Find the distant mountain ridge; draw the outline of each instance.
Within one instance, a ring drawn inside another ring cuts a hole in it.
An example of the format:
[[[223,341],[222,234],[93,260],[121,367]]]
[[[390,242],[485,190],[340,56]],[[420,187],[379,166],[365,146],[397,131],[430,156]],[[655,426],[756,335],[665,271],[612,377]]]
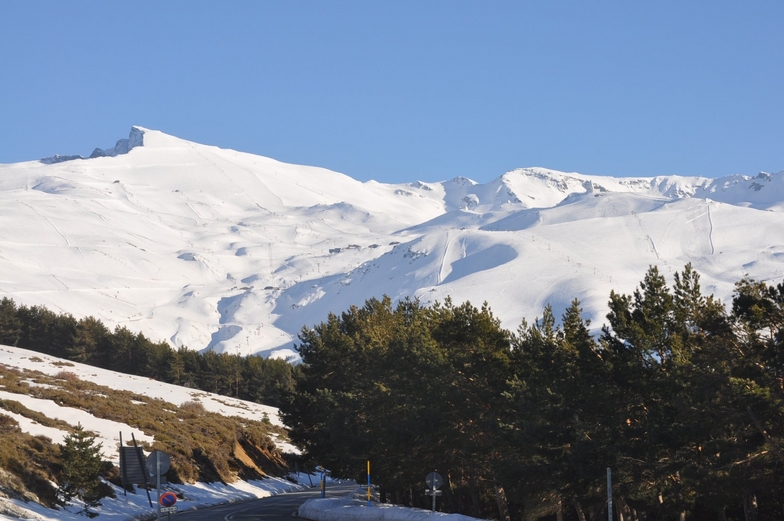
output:
[[[727,301],[734,283],[746,274],[773,282],[784,278],[784,172],[752,176],[615,178],[533,168],[515,169],[483,185],[463,177],[440,182],[364,183],[326,169],[282,163],[269,158],[197,144],[141,127],[133,127],[129,139],[93,158],[0,165],[0,294],[27,305],[41,305],[77,316],[92,315],[111,326],[123,325],[176,346],[270,356],[291,356],[298,331],[373,296],[413,297],[429,303],[450,296],[457,301],[488,302],[506,328],[515,329],[522,319],[534,320],[548,302],[558,314],[575,297],[598,328],[602,323],[610,290],[631,292],[649,265],[658,264],[668,275],[690,261],[703,277],[703,288]]]

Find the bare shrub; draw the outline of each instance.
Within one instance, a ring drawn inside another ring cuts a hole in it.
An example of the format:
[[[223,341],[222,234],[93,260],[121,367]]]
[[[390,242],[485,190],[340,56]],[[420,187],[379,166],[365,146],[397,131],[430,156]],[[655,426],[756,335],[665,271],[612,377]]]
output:
[[[68,371],[60,371],[54,375],[54,378],[71,382],[77,382],[80,380],[76,374],[72,372]]]
[[[191,400],[182,403],[179,407],[180,416],[186,418],[194,418],[203,415],[206,411],[203,405],[200,401]]]

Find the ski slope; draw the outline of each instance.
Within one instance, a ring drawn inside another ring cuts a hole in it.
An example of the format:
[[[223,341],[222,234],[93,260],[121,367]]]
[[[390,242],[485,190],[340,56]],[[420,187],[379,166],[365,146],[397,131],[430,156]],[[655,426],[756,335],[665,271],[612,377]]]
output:
[[[784,279],[784,172],[754,176],[614,178],[531,168],[513,170],[484,185],[463,177],[439,182],[414,181],[398,185],[364,182],[322,168],[287,164],[263,157],[190,142],[156,131],[134,126],[129,137],[97,158],[64,160],[64,156],[0,166],[0,294],[25,305],[43,305],[54,311],[96,317],[111,327],[123,326],[179,348],[294,358],[298,331],[371,297],[418,298],[427,304],[450,296],[455,301],[487,302],[505,327],[515,330],[522,320],[534,321],[549,302],[558,316],[573,298],[579,298],[594,327],[602,326],[610,290],[631,293],[650,265],[657,265],[669,277],[690,261],[702,276],[702,288],[728,302],[735,282],[746,275],[776,283]]]

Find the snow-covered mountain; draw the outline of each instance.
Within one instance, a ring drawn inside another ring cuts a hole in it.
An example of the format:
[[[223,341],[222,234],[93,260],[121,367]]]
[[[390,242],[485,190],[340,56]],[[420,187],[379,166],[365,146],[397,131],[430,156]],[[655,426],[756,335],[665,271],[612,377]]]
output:
[[[532,322],[549,302],[558,315],[573,298],[579,298],[595,326],[603,324],[610,289],[630,293],[652,263],[669,275],[691,262],[702,276],[703,289],[727,301],[737,280],[746,274],[775,283],[784,279],[784,173],[712,178],[699,177],[611,178],[533,168],[513,170],[484,185],[462,177],[438,183],[415,182],[396,185],[359,181],[322,168],[287,164],[259,156],[193,143],[156,131],[134,126],[128,139],[107,150],[96,149],[89,160],[70,155],[0,166],[0,294],[26,305],[40,305],[79,317],[92,315],[112,327],[119,324],[175,346],[269,356],[292,356],[298,330],[374,296],[416,297],[427,303],[451,296],[454,301],[488,302],[505,327],[515,330],[523,317]]]

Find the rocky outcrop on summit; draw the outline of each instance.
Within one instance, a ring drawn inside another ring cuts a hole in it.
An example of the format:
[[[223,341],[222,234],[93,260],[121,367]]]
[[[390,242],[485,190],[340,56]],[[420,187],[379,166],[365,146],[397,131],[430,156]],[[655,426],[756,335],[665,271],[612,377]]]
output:
[[[65,155],[55,154],[55,155],[47,157],[41,159],[40,162],[46,164],[54,164],[73,160],[80,159],[85,159],[80,155]]]
[[[118,155],[127,154],[132,149],[138,146],[143,146],[143,139],[144,131],[137,127],[132,127],[128,139],[119,139],[114,147],[107,149],[96,148],[90,156],[90,158],[105,157],[114,157]]]
[[[138,127],[132,127],[128,139],[121,139],[117,141],[114,147],[106,149],[96,148],[88,158],[91,159],[101,157],[114,157],[118,155],[126,154],[132,149],[138,146],[143,146],[143,142],[144,130]],[[65,155],[55,154],[55,155],[47,157],[41,159],[40,162],[44,164],[52,164],[81,159],[86,159],[80,155]]]

